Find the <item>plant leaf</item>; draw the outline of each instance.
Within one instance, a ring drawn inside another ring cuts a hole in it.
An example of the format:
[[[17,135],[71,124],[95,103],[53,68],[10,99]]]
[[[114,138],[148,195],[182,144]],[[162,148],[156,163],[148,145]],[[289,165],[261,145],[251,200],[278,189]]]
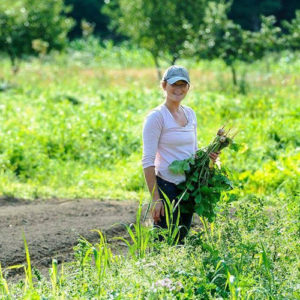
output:
[[[202,197],[202,196],[200,192],[195,198],[195,202],[197,203],[201,203]]]
[[[235,152],[239,151],[239,150],[241,147],[242,146],[236,143],[237,142],[232,141],[232,144],[231,142],[229,148],[235,151]]]
[[[200,216],[202,216],[204,208],[202,205],[196,205],[195,208],[195,212]]]

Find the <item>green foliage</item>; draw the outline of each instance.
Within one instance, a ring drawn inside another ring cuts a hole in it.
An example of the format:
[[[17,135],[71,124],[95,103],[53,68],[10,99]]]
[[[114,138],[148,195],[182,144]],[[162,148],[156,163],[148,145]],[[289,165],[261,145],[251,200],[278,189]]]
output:
[[[110,53],[106,49],[102,60],[89,58],[88,65],[83,63],[82,57],[59,54],[41,62],[38,58],[24,63],[24,67],[14,80],[9,81],[11,87],[0,93],[0,195],[4,196],[34,199],[60,197],[69,198],[84,197],[95,198],[140,199],[140,194],[147,195],[143,175],[140,168],[141,150],[141,134],[143,121],[148,111],[162,102],[162,95],[157,85],[154,68],[149,68],[149,57],[145,56],[145,64],[148,68],[142,68],[142,57],[146,53],[135,48],[130,57],[130,49],[126,48],[121,51],[126,67],[136,60],[135,69],[120,70],[121,65],[109,66],[109,62],[115,62],[116,49]],[[238,94],[230,87],[228,70],[221,61],[195,63],[190,61],[193,89],[185,102],[196,111],[199,122],[199,146],[207,145],[218,124],[233,123],[239,130],[238,141],[242,146],[241,155],[233,153],[228,156],[222,153],[222,160],[230,170],[237,172],[241,179],[235,178],[243,187],[256,195],[267,193],[287,191],[293,196],[296,192],[297,182],[293,160],[297,159],[295,150],[299,145],[296,124],[298,106],[296,82],[299,71],[299,60],[296,54],[282,52],[279,59],[275,55],[248,67],[248,77],[252,84],[247,95]],[[0,68],[0,77],[10,77],[9,62],[4,59]]]
[[[229,13],[229,17],[236,23],[242,26],[243,29],[254,31],[258,31],[261,25],[261,18],[260,20],[261,15],[267,16],[285,12],[289,9],[292,10],[297,6],[295,3],[291,3],[291,1],[285,3],[281,0],[263,0],[259,1],[237,0],[233,0],[233,2]]]
[[[247,95],[239,94],[230,87],[228,70],[221,61],[203,62],[184,61],[190,65],[194,85],[185,101],[197,113],[199,146],[206,145],[219,124],[232,123],[240,130],[236,138],[241,146],[238,152],[223,151],[221,160],[230,170],[238,189],[224,195],[218,203],[217,216],[212,224],[202,218],[200,226],[192,228],[186,244],[173,246],[166,243],[152,243],[152,226],[140,230],[139,243],[135,229],[131,227],[136,243],[125,237],[135,250],[135,255],[123,255],[107,242],[103,235],[95,246],[82,238],[74,250],[75,261],[60,267],[54,260],[50,268],[50,277],[31,270],[32,289],[25,285],[26,275],[22,281],[14,283],[6,276],[11,268],[24,268],[23,265],[1,268],[0,273],[0,293],[2,298],[33,299],[45,298],[84,299],[274,299],[298,299],[299,257],[299,170],[297,164],[299,160],[299,116],[298,81],[300,66],[297,53],[282,52],[279,57],[273,54],[247,67],[251,86]],[[121,64],[109,65],[109,61],[115,62],[116,49],[101,61],[90,59],[88,67],[82,63],[82,57],[60,55],[47,58],[44,62],[36,59],[24,63],[24,67],[14,79],[11,87],[0,92],[0,197],[35,198],[82,198],[139,199],[148,197],[141,168],[141,131],[144,118],[150,110],[163,101],[155,79],[155,70],[146,56],[144,68],[141,68],[143,52],[136,49],[131,54],[127,47],[122,53],[128,65],[137,57],[141,60],[133,69],[120,70]],[[0,78],[10,74],[8,60],[2,59],[0,70]],[[201,192],[211,193],[208,186]],[[143,242],[149,237],[149,243]]]
[[[92,248],[92,252],[94,257],[95,266],[97,273],[97,286],[98,284],[97,293],[100,297],[103,292],[102,283],[106,275],[107,270],[109,266],[113,259],[112,255],[111,250],[108,246],[106,241],[106,237],[104,236],[100,230],[94,230],[98,232],[100,239],[99,238],[99,243],[95,245],[96,246]]]
[[[7,282],[3,275],[2,269],[1,267],[1,263],[0,266],[0,291],[2,295],[7,295],[9,298],[10,294]]]
[[[153,1],[141,0],[135,1],[116,0],[109,1],[102,11],[111,17],[111,27],[116,29],[121,33],[131,38],[133,42],[137,43],[141,47],[146,49],[152,53],[157,66],[158,64],[158,58],[163,58],[170,57],[169,63],[174,64],[177,59],[182,56],[188,51],[193,40],[194,36],[202,22],[204,8],[207,3],[205,0],[189,1],[172,1],[162,2],[158,0]]]
[[[195,161],[194,157],[191,157],[185,160],[179,160],[173,161],[171,165],[170,164],[169,169],[172,173],[177,174],[182,174],[182,173],[190,171],[190,165],[192,165],[196,162]]]
[[[151,248],[149,246],[152,241],[152,233],[150,229],[150,228],[145,227],[142,223],[142,202],[140,199],[139,205],[136,216],[136,222],[129,225],[125,225],[125,227],[129,236],[131,241],[129,241],[126,239],[122,237],[118,237],[116,238],[125,242],[125,243],[128,247],[129,254],[133,257],[137,259],[144,258]]]
[[[258,31],[260,27],[261,23],[260,15],[268,16],[274,15],[278,21],[276,25],[281,24],[285,21],[291,21],[295,16],[295,11],[300,9],[300,5],[299,1],[295,0],[291,0],[287,1],[283,0],[263,0],[259,1],[239,0],[233,0],[231,8],[229,12],[229,17],[236,23],[242,26],[243,29],[254,31]],[[282,28],[285,26],[279,26]]]
[[[227,12],[230,6],[220,3],[210,2],[205,11],[204,24],[200,29],[198,39],[196,43],[195,50],[199,57],[209,59],[219,58],[223,59],[226,64],[231,67],[232,71],[234,85],[237,85],[236,69],[235,65],[239,61],[249,62],[252,63],[256,60],[260,59],[265,55],[267,51],[271,51],[278,50],[281,45],[279,35],[281,31],[280,28],[275,26],[275,19],[273,16],[267,17],[262,17],[262,22],[260,31],[254,32],[243,30],[241,26],[235,23],[227,17]]]
[[[84,0],[86,1],[78,0],[64,0],[65,4],[72,7],[72,10],[67,13],[67,17],[68,16],[74,19],[76,23],[74,27],[70,32],[69,35],[71,39],[82,37],[83,34],[81,26],[82,21],[85,20],[90,23],[94,25],[95,29],[94,32],[97,37],[106,38],[113,38],[115,41],[117,37],[111,32],[108,29],[109,18],[101,13],[101,9],[104,5],[104,1],[94,0]]]
[[[185,244],[180,246],[171,246],[164,242],[157,243],[152,240],[148,247],[156,246],[159,250],[146,252],[143,257],[130,256],[111,254],[111,247],[100,232],[100,242],[94,245],[81,240],[76,249],[76,260],[67,265],[66,271],[59,274],[57,264],[54,260],[50,269],[50,278],[43,277],[37,282],[33,280],[31,289],[24,287],[21,282],[17,284],[9,282],[4,278],[6,269],[0,272],[0,289],[5,297],[34,299],[40,297],[82,298],[157,299],[211,299],[215,298],[232,299],[297,299],[299,295],[298,282],[298,272],[296,266],[299,262],[298,252],[299,248],[296,237],[298,228],[297,223],[293,221],[299,211],[291,211],[292,207],[283,206],[270,210],[262,201],[256,203],[236,202],[233,207],[224,206],[215,223],[208,223],[204,218],[200,218],[201,227],[194,228]],[[144,244],[139,244],[141,250]]]
[[[70,42],[68,48],[68,54],[76,61],[78,65],[86,66],[94,66],[111,68],[112,64],[116,68],[149,67],[153,67],[153,59],[151,55],[147,50],[139,48],[126,41],[116,46],[112,41],[102,41],[98,38],[92,35],[84,39],[77,39]]]
[[[45,54],[53,49],[61,49],[66,46],[66,36],[73,25],[72,19],[64,17],[64,13],[68,11],[62,0],[49,1],[25,0],[9,1],[11,0],[3,0],[0,4],[0,51],[8,54],[14,67],[17,59],[29,55],[37,53]]]
[[[229,146],[236,151],[240,148],[228,135],[229,131],[225,133],[224,127],[218,130],[217,135],[211,143],[205,148],[198,150],[195,155],[187,159],[180,161],[176,160],[171,163],[169,167],[170,171],[176,174],[185,174],[186,180],[178,186],[182,190],[182,194],[179,197],[178,203],[180,203],[181,211],[186,212],[192,211],[197,213],[200,216],[205,216],[210,222],[216,217],[216,206],[221,197],[221,193],[233,189],[233,184],[228,178],[228,171],[224,168],[217,167],[213,165],[209,158],[209,153],[217,152]]]
[[[300,47],[300,10],[298,10],[297,9],[295,18],[290,21],[292,22],[284,21],[283,20],[283,25],[286,30],[287,30],[287,34],[283,37],[285,43],[287,43],[287,47],[288,47],[294,50],[298,50]]]
[[[256,60],[261,59],[268,51],[276,51],[287,46],[281,37],[281,29],[276,26],[276,18],[272,16],[262,16],[255,32],[243,29],[241,25],[235,23],[228,16],[232,1],[226,3],[222,1],[209,1],[201,0],[182,3],[182,1],[162,3],[158,1],[151,2],[142,0],[134,1],[113,0],[108,2],[103,8],[103,12],[111,18],[111,27],[131,39],[132,42],[149,51],[153,56],[158,72],[158,77],[161,79],[159,58],[169,59],[169,64],[174,64],[178,58],[196,56],[207,59],[221,58],[231,68],[234,86],[238,84],[236,69],[236,65],[238,61],[248,62],[252,63]],[[280,6],[280,2],[263,1],[251,12],[257,17],[261,17],[256,14],[260,11],[267,14],[271,11],[276,11]],[[240,84],[240,90],[245,91],[245,82],[243,77]]]
[[[180,187],[183,191],[182,195],[179,197],[180,201],[180,205],[182,212],[187,212],[192,210],[200,216],[206,217],[209,221],[213,221],[216,215],[216,208],[217,204],[220,200],[222,192],[226,192],[233,189],[233,184],[228,178],[228,174],[223,167],[210,172],[207,185],[202,185],[199,188],[198,182],[197,173],[192,173],[186,172],[187,179],[186,183],[180,185]]]

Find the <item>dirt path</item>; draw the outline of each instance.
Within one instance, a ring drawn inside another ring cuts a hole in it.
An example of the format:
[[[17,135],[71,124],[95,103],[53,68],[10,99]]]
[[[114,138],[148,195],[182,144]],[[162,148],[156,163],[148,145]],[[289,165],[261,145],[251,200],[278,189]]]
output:
[[[56,258],[58,262],[72,260],[72,249],[81,235],[91,242],[95,242],[98,238],[98,234],[90,231],[93,229],[99,229],[109,237],[120,234],[125,229],[120,225],[113,225],[119,223],[129,223],[134,221],[137,206],[137,202],[113,201],[85,200],[34,202],[36,203],[31,203],[19,200],[11,199],[0,199],[0,260],[2,267],[5,267],[25,262],[25,255],[23,237],[24,232],[28,245],[33,264],[38,267],[46,267],[50,265],[52,258]]]

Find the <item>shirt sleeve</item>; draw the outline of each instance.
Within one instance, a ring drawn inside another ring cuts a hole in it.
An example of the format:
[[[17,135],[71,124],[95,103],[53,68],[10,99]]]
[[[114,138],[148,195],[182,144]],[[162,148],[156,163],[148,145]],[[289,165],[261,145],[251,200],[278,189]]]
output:
[[[151,166],[155,166],[155,159],[158,147],[159,139],[162,131],[163,125],[163,118],[160,112],[158,111],[152,111],[147,117],[144,123],[143,130],[143,151],[142,164],[143,168],[146,168]]]

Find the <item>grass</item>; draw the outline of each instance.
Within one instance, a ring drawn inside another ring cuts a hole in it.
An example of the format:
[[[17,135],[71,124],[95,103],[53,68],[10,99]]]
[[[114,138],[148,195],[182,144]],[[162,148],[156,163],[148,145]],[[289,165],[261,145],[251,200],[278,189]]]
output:
[[[239,65],[240,72],[247,68],[244,94],[231,86],[230,71],[220,62],[180,62],[191,68],[192,88],[184,102],[195,110],[198,118],[198,140],[200,146],[208,144],[220,125],[226,124],[240,129],[236,140],[243,145],[237,154],[224,151],[220,160],[230,169],[237,188],[234,192],[238,200],[231,202],[225,194],[220,202],[216,221],[212,223],[202,220],[203,226],[192,230],[185,245],[181,246],[155,242],[155,233],[138,221],[127,229],[131,238],[127,242],[129,249],[128,256],[111,254],[110,246],[101,234],[99,244],[93,245],[83,239],[75,249],[76,262],[65,264],[62,271],[54,261],[50,269],[50,278],[31,273],[29,251],[27,255],[26,280],[13,285],[6,281],[6,269],[0,271],[0,298],[47,299],[65,298],[138,299],[298,299],[299,295],[299,190],[299,76],[300,66],[297,54],[283,53],[280,58],[271,56],[251,66]],[[12,77],[7,59],[1,60],[0,77],[11,83],[0,94],[0,195],[27,199],[46,198],[80,198],[149,199],[142,174],[141,157],[141,131],[144,118],[151,109],[164,100],[156,78],[156,73],[148,56],[142,61],[144,53],[134,49],[134,68],[127,69],[132,58],[126,48],[113,67],[108,68],[109,54],[94,52],[88,61],[86,53],[76,52],[22,62],[20,73]]]
[[[0,93],[1,120],[0,125],[0,170],[1,174],[0,193],[5,196],[12,196],[31,199],[60,197],[69,198],[126,198],[137,199],[144,194],[145,187],[140,165],[141,151],[141,133],[143,121],[148,111],[163,101],[162,93],[158,85],[154,69],[110,69],[99,66],[95,63],[87,68],[75,64],[65,67],[59,55],[53,63],[36,60],[23,63],[20,73],[15,77],[11,76],[7,59],[2,62],[0,77],[8,79],[15,87]],[[215,62],[210,66],[206,63],[192,64],[191,74],[193,85],[185,104],[194,108],[198,116],[199,146],[208,143],[218,127],[225,123],[231,124],[240,129],[239,141],[245,145],[244,154],[222,158],[229,166],[235,168],[238,173],[261,171],[261,164],[268,168],[275,168],[267,164],[288,164],[289,156],[296,156],[295,150],[299,144],[296,119],[299,113],[297,102],[297,93],[299,65],[296,60],[286,63],[283,59],[270,67],[272,72],[265,73],[263,62],[260,73],[252,65],[248,73],[249,90],[247,95],[240,94],[230,87],[230,76],[223,63]]]
[[[214,299],[218,298],[229,299],[296,299],[299,295],[297,272],[294,267],[297,262],[297,252],[298,246],[293,232],[296,228],[288,220],[285,209],[279,209],[268,215],[263,204],[257,205],[245,203],[240,203],[233,215],[228,206],[222,206],[223,210],[216,222],[209,224],[203,219],[204,226],[192,231],[184,246],[170,246],[168,242],[157,243],[154,238],[153,232],[141,225],[138,218],[133,227],[144,229],[142,237],[138,231],[129,231],[133,243],[128,241],[130,251],[127,256],[116,254],[112,255],[110,245],[106,243],[104,236],[99,232],[100,238],[98,243],[93,245],[86,241],[82,241],[74,250],[76,261],[63,266],[63,271],[59,272],[55,261],[50,269],[50,279],[42,276],[34,276],[26,272],[25,283],[21,281],[17,284],[7,284],[2,273],[0,277],[2,286],[7,299],[18,296],[24,299],[40,298],[59,299],[77,298],[86,299],[175,299]],[[138,239],[150,242],[147,247],[148,251],[144,252],[144,245]],[[31,261],[28,254],[27,261],[29,266]]]

